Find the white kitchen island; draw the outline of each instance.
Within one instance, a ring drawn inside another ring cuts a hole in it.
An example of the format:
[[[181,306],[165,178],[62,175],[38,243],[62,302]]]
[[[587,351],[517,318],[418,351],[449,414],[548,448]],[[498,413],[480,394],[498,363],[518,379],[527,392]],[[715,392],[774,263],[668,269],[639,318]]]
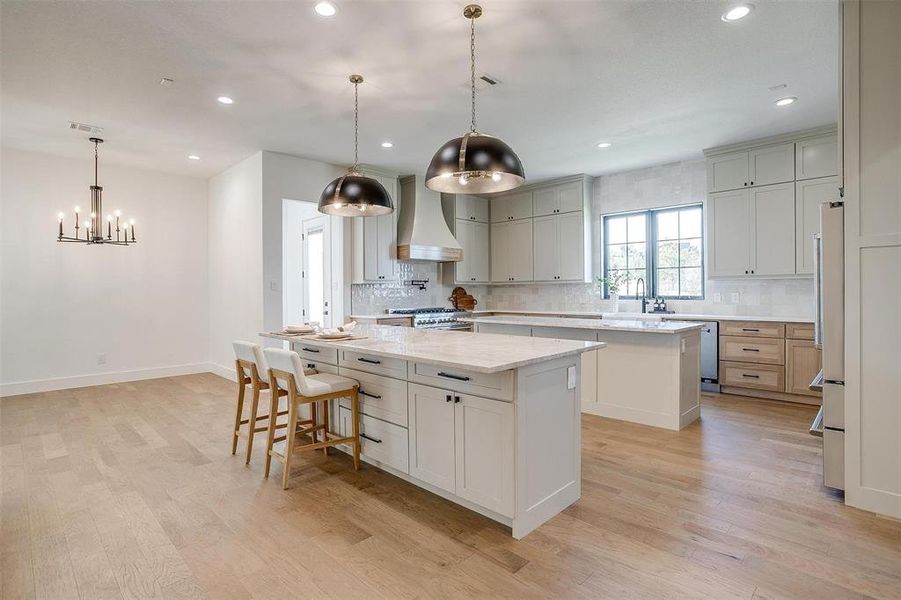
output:
[[[338,342],[267,333],[261,336],[289,342],[307,367],[356,379],[360,382],[362,459],[416,485],[511,527],[514,538],[521,538],[581,497],[580,431],[580,404],[581,354],[604,348],[605,344],[592,341],[526,339],[511,336],[372,325],[356,328],[355,332],[366,338]],[[350,430],[350,412],[342,400],[336,420],[340,434]]]
[[[680,430],[700,417],[700,331],[704,324],[694,322],[631,320],[612,320],[511,315],[475,317],[461,320],[473,323],[475,331],[534,337],[602,341],[608,346],[603,353],[586,353],[582,358],[582,412],[675,430]]]

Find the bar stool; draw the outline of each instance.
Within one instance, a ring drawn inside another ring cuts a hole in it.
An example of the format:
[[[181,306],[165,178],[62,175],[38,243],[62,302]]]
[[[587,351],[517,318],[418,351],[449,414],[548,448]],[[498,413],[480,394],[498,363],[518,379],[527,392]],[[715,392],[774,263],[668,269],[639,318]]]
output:
[[[300,357],[296,352],[273,348],[265,348],[264,353],[269,366],[270,390],[286,391],[288,398],[288,418],[286,435],[275,437],[275,427],[270,425],[264,477],[268,477],[271,459],[274,455],[284,461],[284,468],[282,481],[283,489],[287,489],[291,460],[295,450],[322,450],[327,456],[329,447],[341,444],[352,444],[354,469],[359,470],[360,454],[358,382],[350,378],[324,373],[308,376],[304,371]],[[352,436],[340,437],[329,430],[329,401],[345,397],[351,399]],[[301,405],[309,405],[313,409],[319,402],[323,402],[322,423],[314,423],[304,429],[296,430],[298,419],[298,410]],[[296,434],[310,434],[313,443],[295,447]],[[283,454],[274,448],[274,444],[281,441],[286,442]],[[274,423],[274,411],[270,411],[270,424]],[[321,430],[323,442],[318,441],[318,434]]]
[[[249,464],[251,457],[254,438],[256,433],[267,431],[268,426],[272,425],[271,414],[278,416],[287,415],[289,410],[278,411],[278,398],[287,395],[287,391],[279,390],[275,393],[271,394],[270,413],[261,416],[257,415],[260,393],[264,390],[270,390],[268,368],[264,354],[260,345],[244,341],[234,341],[233,346],[236,357],[235,363],[238,387],[237,405],[233,432],[232,455],[236,454],[238,439],[243,425],[248,425],[246,456],[245,464]],[[243,414],[246,386],[251,385],[252,394],[249,418],[244,419]],[[257,422],[270,420],[266,426],[257,426]],[[278,428],[286,428],[286,423],[274,425]],[[313,421],[303,421],[302,424],[309,424]]]

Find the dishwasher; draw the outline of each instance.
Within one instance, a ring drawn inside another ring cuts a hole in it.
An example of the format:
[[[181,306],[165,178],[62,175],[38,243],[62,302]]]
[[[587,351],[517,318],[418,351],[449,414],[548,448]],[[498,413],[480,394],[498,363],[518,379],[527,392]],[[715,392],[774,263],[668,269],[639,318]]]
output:
[[[702,391],[715,392],[720,392],[720,385],[718,381],[718,322],[714,321],[712,322],[705,322],[703,328],[700,333],[700,372],[701,382],[700,386]]]

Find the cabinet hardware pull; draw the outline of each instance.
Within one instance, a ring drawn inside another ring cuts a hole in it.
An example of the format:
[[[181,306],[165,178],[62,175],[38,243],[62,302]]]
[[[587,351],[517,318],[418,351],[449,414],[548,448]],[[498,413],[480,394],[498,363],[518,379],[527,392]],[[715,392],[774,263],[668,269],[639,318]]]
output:
[[[760,349],[752,348],[742,348],[743,351],[752,352],[760,352]]]
[[[301,349],[307,352],[318,353],[321,351],[318,349],[310,348],[306,347],[302,347]]]
[[[371,364],[377,364],[375,365],[381,364],[381,360],[375,360],[362,357],[356,359],[358,360],[358,361]]]
[[[759,375],[755,375],[743,373],[742,376],[742,377],[749,378],[759,379]]]
[[[371,437],[366,434],[362,432],[360,432],[359,436],[375,443],[382,443],[382,440]]]
[[[358,389],[358,393],[365,396],[375,399],[380,399],[383,397],[382,396],[374,394],[369,393],[365,391],[362,389]]]
[[[752,181],[751,180],[750,185],[754,185],[754,182]]]
[[[446,397],[446,401],[447,403],[451,402],[452,398],[453,397],[449,394],[447,394]]]
[[[470,381],[471,378],[467,376],[461,376],[447,373],[443,372],[438,372],[437,374],[438,376],[452,379],[460,381]]]
[[[307,368],[313,369],[317,368],[315,366],[315,363],[307,363]]]
[[[460,403],[461,401],[460,397],[458,396],[454,396],[454,403]]]
[[[749,332],[759,332],[759,329],[757,328],[742,328],[742,331]]]

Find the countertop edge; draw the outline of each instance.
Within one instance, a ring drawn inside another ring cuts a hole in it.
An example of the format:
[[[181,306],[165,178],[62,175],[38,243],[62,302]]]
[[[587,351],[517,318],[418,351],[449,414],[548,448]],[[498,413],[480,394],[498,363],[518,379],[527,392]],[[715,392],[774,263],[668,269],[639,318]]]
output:
[[[637,327],[626,325],[618,325],[630,321],[624,321],[595,319],[599,325],[591,325],[570,323],[566,321],[583,321],[579,319],[560,317],[536,316],[530,317],[524,315],[520,318],[512,317],[502,317],[494,318],[487,316],[461,318],[460,321],[476,324],[480,323],[506,325],[517,325],[544,328],[585,329],[589,330],[625,333],[640,333],[670,335],[676,335],[700,330],[704,327],[703,323],[687,323],[683,326],[671,328]],[[530,321],[528,319],[555,319],[556,323],[545,323]],[[666,320],[675,324],[679,320]]]

